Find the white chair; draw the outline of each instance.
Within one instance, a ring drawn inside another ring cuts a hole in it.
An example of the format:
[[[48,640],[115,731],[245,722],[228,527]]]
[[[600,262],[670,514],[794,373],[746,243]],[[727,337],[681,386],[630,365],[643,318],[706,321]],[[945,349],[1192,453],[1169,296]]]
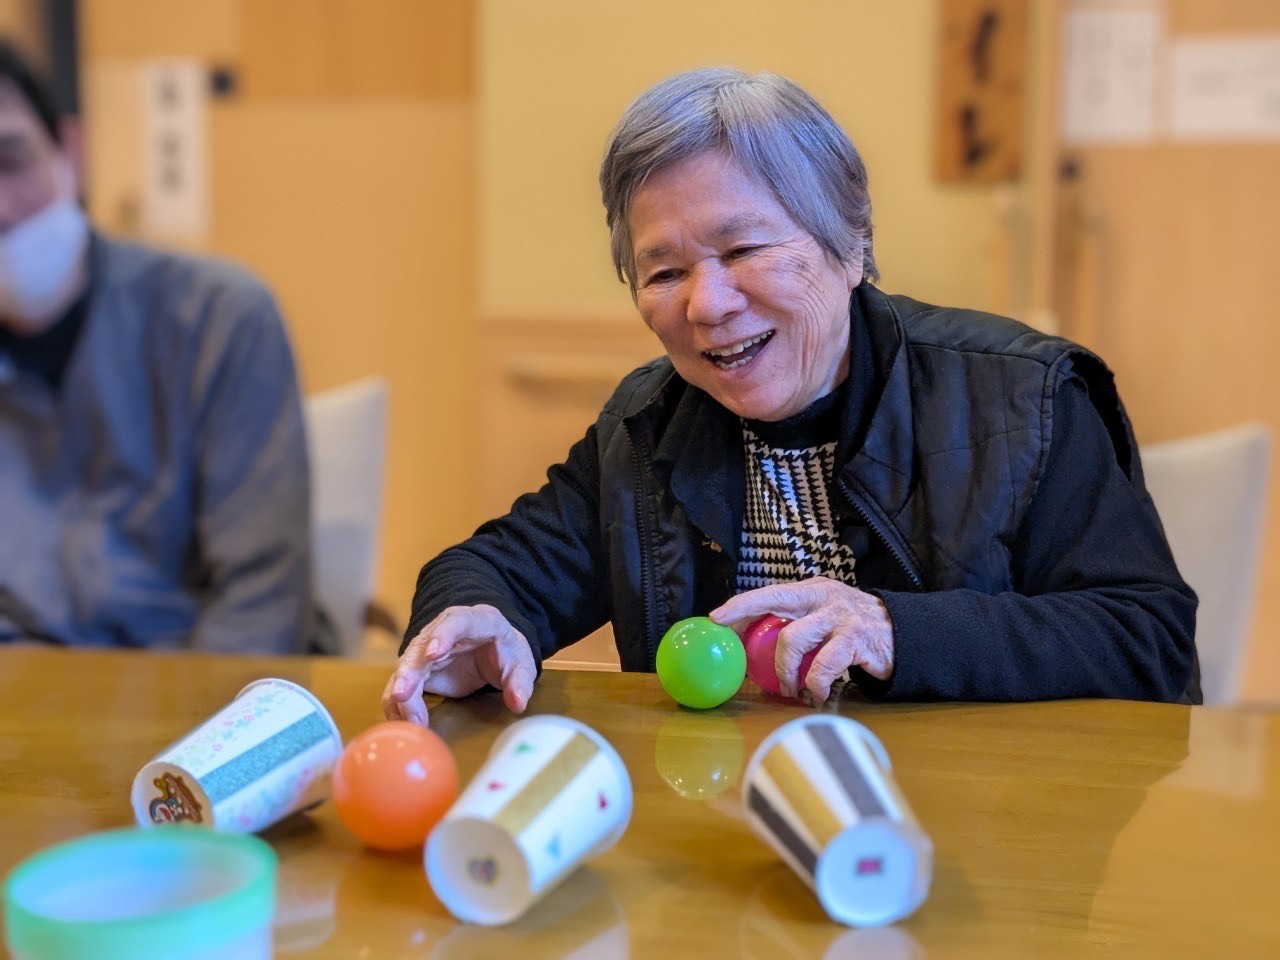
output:
[[[1146,446],[1140,451],[1148,488],[1156,505],[1180,572],[1200,597],[1196,639],[1200,660],[1205,704],[1228,705],[1238,700],[1259,567],[1270,438],[1268,427],[1251,423],[1209,434]]]
[[[382,378],[367,378],[306,398],[305,412],[312,477],[313,582],[316,601],[333,628],[344,656],[360,653],[368,606],[375,591],[385,468],[388,389]]]

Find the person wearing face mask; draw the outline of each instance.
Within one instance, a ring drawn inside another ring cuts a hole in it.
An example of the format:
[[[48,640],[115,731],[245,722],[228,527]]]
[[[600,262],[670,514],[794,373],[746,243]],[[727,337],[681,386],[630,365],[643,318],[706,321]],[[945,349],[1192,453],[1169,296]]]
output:
[[[309,481],[300,398],[292,355],[279,311],[263,285],[231,265],[156,251],[109,238],[93,230],[78,201],[78,142],[74,126],[60,122],[47,91],[9,41],[0,38],[0,642],[32,641],[63,645],[276,653],[301,652],[311,637]]]

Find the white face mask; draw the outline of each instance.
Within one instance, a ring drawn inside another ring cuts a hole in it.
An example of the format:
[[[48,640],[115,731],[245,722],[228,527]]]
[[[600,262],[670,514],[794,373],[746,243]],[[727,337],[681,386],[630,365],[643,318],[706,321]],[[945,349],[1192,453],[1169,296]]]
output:
[[[75,198],[69,171],[60,171],[58,196],[48,205],[0,236],[0,323],[27,336],[49,329],[63,315],[83,289],[87,273],[86,253],[89,241],[88,221]]]

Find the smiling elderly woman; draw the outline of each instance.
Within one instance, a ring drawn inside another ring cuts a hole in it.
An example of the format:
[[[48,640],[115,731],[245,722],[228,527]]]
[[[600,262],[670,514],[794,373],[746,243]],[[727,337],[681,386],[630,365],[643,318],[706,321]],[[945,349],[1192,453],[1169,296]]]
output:
[[[1194,595],[1179,576],[1143,481],[1133,434],[1106,367],[1093,353],[1008,320],[970,311],[933,307],[877,290],[866,168],[846,134],[808,93],[779,76],[710,69],[678,75],[655,86],[630,105],[612,135],[599,173],[615,265],[667,355],[631,373],[543,488],[423,567],[401,662],[383,694],[386,715],[426,721],[423,691],[461,697],[491,683],[514,711],[525,709],[540,660],[611,620],[624,670],[654,670],[657,640],[674,621],[703,612],[738,629],[767,612],[791,619],[779,641],[779,682],[790,695],[803,654],[820,647],[802,684],[819,701],[845,675],[875,698],[1001,700],[1107,697],[1199,702]]]

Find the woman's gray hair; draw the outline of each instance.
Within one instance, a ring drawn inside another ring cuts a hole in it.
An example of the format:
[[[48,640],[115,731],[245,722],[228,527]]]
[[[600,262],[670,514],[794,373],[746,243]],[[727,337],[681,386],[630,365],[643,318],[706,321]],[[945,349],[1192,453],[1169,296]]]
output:
[[[610,136],[600,170],[600,184],[611,236],[612,256],[620,280],[628,283],[634,297],[637,283],[633,247],[627,217],[632,200],[652,173],[709,150],[724,150],[746,171],[767,184],[793,219],[844,265],[863,255],[863,274],[874,281],[880,277],[873,257],[871,209],[865,165],[846,133],[811,95],[788,79],[769,73],[750,74],[731,68],[707,68],[676,75],[650,88],[628,107]]]

